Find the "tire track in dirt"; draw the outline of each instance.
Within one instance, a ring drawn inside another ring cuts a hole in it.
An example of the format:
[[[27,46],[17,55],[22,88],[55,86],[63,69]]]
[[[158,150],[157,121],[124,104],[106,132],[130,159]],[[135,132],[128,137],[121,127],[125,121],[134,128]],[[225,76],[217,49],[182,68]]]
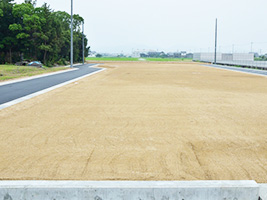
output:
[[[86,163],[82,172],[82,176],[84,176],[86,172],[86,168],[87,169],[91,159],[92,159],[92,156],[95,150],[95,146],[88,157],[88,160],[87,158]]]

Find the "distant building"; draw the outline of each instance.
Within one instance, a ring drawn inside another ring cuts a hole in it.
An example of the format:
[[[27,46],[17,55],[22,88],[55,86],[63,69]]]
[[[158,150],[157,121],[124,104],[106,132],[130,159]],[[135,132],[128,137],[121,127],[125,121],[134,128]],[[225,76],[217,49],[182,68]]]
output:
[[[186,57],[187,53],[186,51],[181,51],[180,54],[181,52],[181,57],[184,58]]]
[[[171,58],[181,58],[181,53],[179,52],[170,52],[166,54],[166,57]]]
[[[132,53],[132,57],[140,58],[141,57],[161,58],[193,58],[193,54],[191,53],[187,54],[187,52],[186,51],[176,52],[170,52],[166,53],[162,51],[146,50],[137,50]]]
[[[89,54],[88,58],[89,57],[96,57],[97,53],[98,52],[92,51],[90,51]]]
[[[181,52],[175,52],[174,54],[174,58],[182,58],[182,56]]]
[[[141,56],[141,52],[139,51],[135,51],[132,53],[132,57],[135,58],[140,58]]]
[[[124,54],[116,53],[102,53],[100,54],[104,57],[117,57],[122,55]]]
[[[250,52],[250,54],[253,54],[255,58],[259,58],[260,57],[259,53],[255,52]]]
[[[186,58],[193,59],[193,53],[187,53],[186,56]]]
[[[217,61],[254,61],[254,54],[246,53],[239,53],[229,54],[221,53],[217,53],[216,57]],[[194,61],[214,62],[215,53],[194,53],[193,58]]]
[[[148,56],[148,54],[144,53],[140,53],[140,57],[143,58],[149,57]]]

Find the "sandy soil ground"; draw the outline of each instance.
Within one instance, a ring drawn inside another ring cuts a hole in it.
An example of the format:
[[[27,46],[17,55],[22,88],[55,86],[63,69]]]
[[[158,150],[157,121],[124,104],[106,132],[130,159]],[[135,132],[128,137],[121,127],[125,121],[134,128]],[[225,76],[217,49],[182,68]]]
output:
[[[267,182],[267,79],[263,77],[216,69],[188,63],[112,63],[104,64],[108,70],[14,106],[0,111],[0,179],[91,180],[224,180],[254,179],[259,182]]]

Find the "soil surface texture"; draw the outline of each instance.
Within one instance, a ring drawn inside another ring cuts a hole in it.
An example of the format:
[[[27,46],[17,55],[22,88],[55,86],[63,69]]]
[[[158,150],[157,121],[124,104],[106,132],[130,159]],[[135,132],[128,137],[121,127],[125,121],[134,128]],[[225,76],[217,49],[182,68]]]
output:
[[[88,77],[53,91],[0,111],[0,179],[5,180],[248,180],[252,179],[260,183],[267,182],[267,78],[259,76],[206,67],[196,63],[188,63],[110,62],[102,65],[106,70],[96,75]]]

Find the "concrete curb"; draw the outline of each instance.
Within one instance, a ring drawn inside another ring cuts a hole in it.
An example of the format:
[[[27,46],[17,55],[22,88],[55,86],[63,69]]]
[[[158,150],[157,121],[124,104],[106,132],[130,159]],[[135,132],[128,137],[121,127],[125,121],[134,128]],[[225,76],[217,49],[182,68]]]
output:
[[[39,75],[37,75],[29,77],[16,79],[8,81],[1,82],[0,85],[1,86],[10,84],[20,82],[31,80],[33,79],[45,77],[58,74],[74,71],[79,70],[78,68],[74,68],[72,69],[66,70],[54,72],[47,73]],[[81,64],[76,64],[73,66],[77,66]],[[71,67],[69,66],[65,66],[65,68]]]
[[[218,69],[229,71],[242,73],[245,74],[254,75],[263,77],[267,78],[267,76],[264,72],[266,71],[258,70],[248,69],[233,67],[229,66],[217,65],[212,64],[210,65],[201,65],[201,66],[213,68]],[[259,72],[263,72],[265,74],[260,74]],[[244,71],[241,70],[244,69]]]
[[[7,200],[25,199],[26,200],[89,200],[258,200],[259,196],[259,185],[254,181],[172,181],[121,181],[0,181],[0,199]]]

